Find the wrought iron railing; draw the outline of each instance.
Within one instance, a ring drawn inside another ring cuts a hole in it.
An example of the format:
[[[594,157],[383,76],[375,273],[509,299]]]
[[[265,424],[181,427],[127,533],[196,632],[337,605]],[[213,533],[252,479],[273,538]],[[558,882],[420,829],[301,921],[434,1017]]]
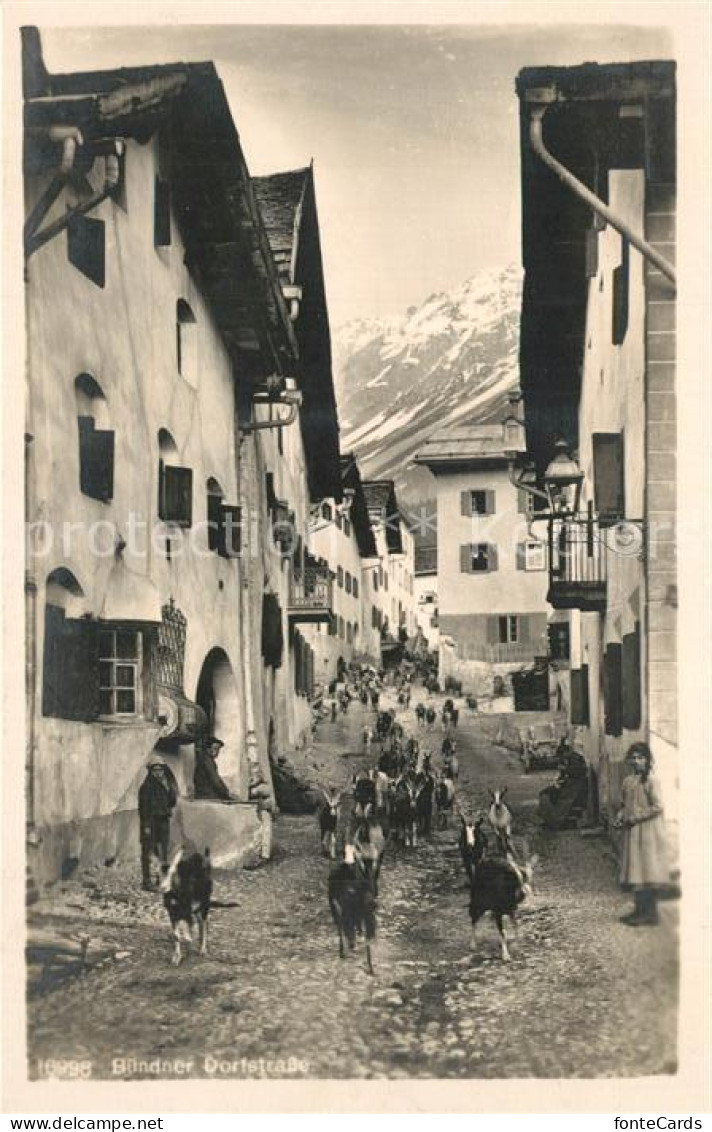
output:
[[[549,561],[551,592],[555,595],[564,591],[580,589],[581,593],[605,594],[607,575],[607,551],[604,531],[594,519],[567,518],[549,523]]]

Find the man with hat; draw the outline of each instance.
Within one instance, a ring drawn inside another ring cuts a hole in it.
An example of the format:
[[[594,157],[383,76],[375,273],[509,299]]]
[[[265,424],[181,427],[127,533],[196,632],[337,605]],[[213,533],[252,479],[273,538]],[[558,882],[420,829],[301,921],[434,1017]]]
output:
[[[224,745],[222,741],[214,736],[210,736],[202,743],[196,743],[195,754],[196,754],[194,776],[195,799],[216,800],[227,802],[236,800],[218,772],[216,761],[220,751]]]
[[[167,863],[170,834],[170,821],[178,796],[178,786],[172,771],[159,757],[153,756],[148,760],[146,777],[139,790],[138,797],[142,877],[142,888],[150,892],[154,887],[151,880],[150,868],[151,858],[155,856],[163,863]]]

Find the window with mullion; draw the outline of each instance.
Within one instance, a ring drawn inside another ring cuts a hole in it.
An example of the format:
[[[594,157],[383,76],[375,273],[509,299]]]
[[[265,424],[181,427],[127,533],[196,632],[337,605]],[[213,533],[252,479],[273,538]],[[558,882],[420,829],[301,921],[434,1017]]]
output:
[[[140,697],[141,633],[130,630],[102,630],[99,635],[99,714],[104,717],[137,716],[141,709]]]

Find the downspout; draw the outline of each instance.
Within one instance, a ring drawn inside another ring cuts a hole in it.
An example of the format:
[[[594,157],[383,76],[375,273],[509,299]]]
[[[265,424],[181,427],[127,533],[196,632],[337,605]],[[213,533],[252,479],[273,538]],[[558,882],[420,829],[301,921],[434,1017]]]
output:
[[[32,549],[28,541],[26,549],[27,559],[25,569],[25,657],[26,735],[25,770],[26,794],[26,825],[28,842],[37,845],[35,793],[35,752],[36,736],[35,719],[37,684],[37,583],[32,563],[29,559]],[[34,437],[26,432],[25,437],[25,524],[32,523],[34,496],[33,453]]]
[[[245,431],[238,426],[238,492],[244,531],[246,523],[247,538],[243,538],[243,558],[239,561],[240,577],[241,660],[245,703],[245,750],[248,766],[248,792],[254,769],[261,772],[255,713],[253,676],[253,636],[251,610],[251,570],[252,554],[261,555],[260,545],[253,546],[252,541],[254,528],[256,540],[260,539],[260,524],[252,522],[253,512],[250,496],[249,483],[257,479],[252,474],[252,446]],[[265,806],[259,806],[259,813],[262,831],[261,848],[261,857],[266,860],[271,856],[272,832],[272,812]],[[273,789],[270,785],[270,802],[274,803]],[[257,592],[263,592],[260,584]]]
[[[549,105],[532,106],[529,135],[532,148],[544,163],[561,181],[587,204],[593,211],[607,222],[665,276],[676,286],[676,269],[646,241],[639,235],[606,204],[601,200],[556,159],[546,148],[543,141],[542,122]]]
[[[25,244],[25,253],[27,259],[37,250],[64,230],[77,217],[85,214],[94,209],[113,193],[119,183],[120,176],[119,155],[122,143],[117,143],[117,153],[105,157],[105,182],[103,188],[42,230],[27,237]]]
[[[47,135],[52,142],[62,142],[62,156],[59,167],[48,187],[40,197],[27,219],[23,229],[23,240],[27,249],[35,232],[68,180],[73,168],[77,147],[83,144],[83,136],[78,127],[67,126],[63,127],[56,126],[50,128]]]

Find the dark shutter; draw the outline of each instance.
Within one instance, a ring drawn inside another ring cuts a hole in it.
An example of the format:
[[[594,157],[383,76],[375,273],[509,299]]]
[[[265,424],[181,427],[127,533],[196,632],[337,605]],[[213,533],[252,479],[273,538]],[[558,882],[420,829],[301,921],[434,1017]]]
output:
[[[156,677],[158,666],[158,626],[152,626],[142,632],[143,642],[141,679],[142,685],[143,717],[147,720],[156,720],[158,712]]]
[[[171,242],[170,201],[170,183],[156,176],[155,181],[154,210],[154,247],[170,246]]]
[[[460,546],[460,571],[466,573],[472,573],[472,544],[464,544]]]
[[[612,341],[614,345],[620,345],[624,342],[628,326],[629,312],[629,242],[621,236],[622,251],[621,265],[614,270],[613,275],[612,304],[613,308],[612,316]]]
[[[98,686],[99,682],[98,649],[98,637],[96,623],[86,620],[66,620],[63,609],[47,604],[45,615],[45,638],[43,672],[43,715],[70,720],[89,721],[97,719],[99,706]]]
[[[114,449],[115,433],[109,430],[96,430],[94,426],[94,418],[82,415],[78,418],[79,432],[80,472],[80,488],[83,493],[102,502],[108,502],[113,498],[114,474]]]
[[[521,643],[529,643],[531,639],[531,625],[529,616],[525,615],[518,615],[516,618],[518,633],[518,641]]]
[[[67,229],[68,261],[100,288],[105,286],[105,225],[103,221],[82,216],[75,216],[69,222]]]
[[[487,634],[487,642],[490,644],[495,644],[500,642],[500,632],[499,628],[500,618],[496,615],[488,615],[486,628]]]
[[[207,496],[208,544],[210,550],[216,551],[221,554],[224,553],[224,548],[222,524],[222,499],[220,495],[214,494],[209,492]]]
[[[265,664],[273,668],[278,668],[282,665],[283,647],[282,614],[278,599],[275,595],[265,593],[263,597],[262,626],[262,654]]]
[[[637,730],[641,724],[641,672],[640,649],[640,626],[637,622],[634,632],[623,636],[622,654],[623,676],[623,689],[622,720],[624,728],[631,730]]]
[[[228,557],[238,557],[242,550],[242,528],[241,523],[242,509],[238,506],[223,504],[220,509],[221,541],[220,553]]]
[[[48,603],[45,608],[42,699],[42,711],[44,716],[61,717],[63,667],[61,661],[61,643],[64,630],[65,616],[63,608]]]
[[[570,713],[572,725],[579,725],[588,726],[590,721],[589,714],[589,697],[588,666],[583,666],[579,669],[572,669],[570,674],[571,684],[571,698]]]
[[[592,278],[596,276],[598,271],[598,231],[594,226],[586,230],[585,247],[585,270],[587,278]]]
[[[612,736],[619,736],[622,732],[622,646],[618,644],[609,644],[604,654],[604,693],[605,715],[605,733]]]
[[[487,571],[496,571],[498,568],[498,553],[497,546],[493,544],[487,544],[486,550],[487,554]]]
[[[190,526],[192,522],[192,484],[193,474],[192,469],[168,465],[162,465],[162,491],[159,491],[159,517],[165,521],[186,527]]]
[[[465,517],[472,517],[473,512],[472,505],[472,493],[469,491],[461,491],[461,514]]]
[[[602,524],[618,522],[624,515],[625,506],[624,483],[624,439],[622,433],[594,433],[592,437],[593,451],[595,507]]]

